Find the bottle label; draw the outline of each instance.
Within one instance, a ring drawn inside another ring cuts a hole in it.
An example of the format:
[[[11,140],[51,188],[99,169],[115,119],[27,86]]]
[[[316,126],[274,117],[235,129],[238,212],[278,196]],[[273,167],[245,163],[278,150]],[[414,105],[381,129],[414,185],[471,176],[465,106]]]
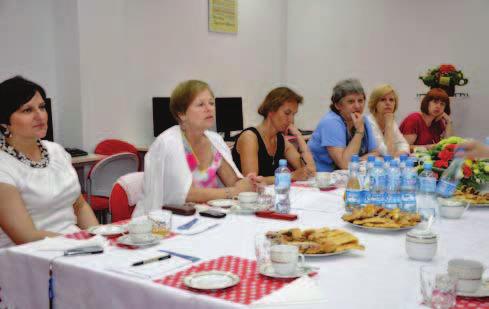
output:
[[[361,203],[362,191],[360,190],[347,189],[346,192],[346,204],[349,205],[357,205]]]
[[[291,180],[291,174],[289,173],[276,173],[275,176],[275,187],[281,189],[285,189],[290,188]]]
[[[456,185],[445,180],[440,180],[440,182],[438,184],[436,189],[438,194],[442,196],[443,197],[449,197],[453,196],[454,193],[456,188]]]
[[[371,190],[383,190],[386,188],[387,182],[387,177],[383,175],[382,176],[378,175],[374,176],[371,176],[370,179],[370,186]]]
[[[436,189],[436,179],[431,177],[419,177],[419,188],[421,192],[430,193],[434,193]]]
[[[413,175],[409,175],[401,177],[401,188],[406,189],[411,189],[416,187],[416,176],[412,174]]]

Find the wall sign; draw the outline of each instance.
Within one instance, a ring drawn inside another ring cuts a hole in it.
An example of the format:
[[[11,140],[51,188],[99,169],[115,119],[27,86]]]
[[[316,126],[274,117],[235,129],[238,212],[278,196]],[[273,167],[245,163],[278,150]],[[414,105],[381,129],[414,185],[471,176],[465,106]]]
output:
[[[215,32],[230,33],[237,33],[238,24],[237,7],[237,0],[208,0],[209,10],[209,31]]]

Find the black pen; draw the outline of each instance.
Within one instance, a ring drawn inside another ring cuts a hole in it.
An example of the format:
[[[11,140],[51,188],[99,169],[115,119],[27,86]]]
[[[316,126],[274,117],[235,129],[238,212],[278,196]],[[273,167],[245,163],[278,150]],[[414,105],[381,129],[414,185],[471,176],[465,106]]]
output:
[[[301,155],[300,157],[301,161],[303,162],[304,166],[307,166],[307,164],[303,157]]]
[[[165,260],[171,258],[171,255],[167,254],[167,255],[156,257],[141,261],[136,262],[131,265],[132,266],[138,266],[154,262]]]

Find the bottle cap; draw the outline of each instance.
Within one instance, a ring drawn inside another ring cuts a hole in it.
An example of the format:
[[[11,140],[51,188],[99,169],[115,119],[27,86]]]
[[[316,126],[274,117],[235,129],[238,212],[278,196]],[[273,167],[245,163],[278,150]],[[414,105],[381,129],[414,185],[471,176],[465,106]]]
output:
[[[285,159],[280,159],[279,162],[279,166],[284,167],[282,166],[287,166],[287,160]]]
[[[390,162],[392,160],[392,156],[390,155],[385,155],[384,158],[384,162]]]
[[[369,155],[368,158],[368,162],[375,162],[375,158],[376,160],[375,156],[371,155]]]
[[[351,160],[351,162],[359,162],[359,156],[355,154],[356,155],[352,155]]]
[[[413,167],[414,165],[414,161],[410,158],[406,160],[406,166],[409,167]]]
[[[401,154],[399,158],[401,162],[402,162],[406,161],[408,157],[407,154]]]
[[[425,162],[423,166],[424,169],[427,170],[432,170],[432,163],[430,162]]]

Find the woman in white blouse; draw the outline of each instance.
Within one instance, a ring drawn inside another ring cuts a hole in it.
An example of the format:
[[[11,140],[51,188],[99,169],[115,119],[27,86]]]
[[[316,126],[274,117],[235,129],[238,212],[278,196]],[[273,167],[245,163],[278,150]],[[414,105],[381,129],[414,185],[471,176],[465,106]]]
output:
[[[230,150],[220,135],[209,130],[215,123],[215,109],[214,96],[208,84],[202,81],[194,80],[189,80],[181,83],[173,90],[170,101],[170,111],[179,124],[168,129],[159,135],[153,143],[145,156],[144,189],[144,198],[138,203],[132,216],[136,217],[145,214],[154,209],[160,209],[162,205],[190,202],[204,203],[213,199],[233,198],[241,192],[254,190],[255,175],[251,174],[244,178],[237,168],[233,161]]]
[[[0,242],[0,248],[29,242],[66,233],[76,232],[80,228],[84,229],[99,224],[91,208],[81,196],[77,173],[71,165],[71,157],[61,146],[55,143],[41,140],[46,134],[48,117],[45,107],[45,92],[42,87],[19,76],[0,82]]]
[[[399,102],[397,94],[393,88],[387,84],[383,84],[376,87],[371,94],[368,102],[368,106],[370,113],[367,117],[371,124],[380,154],[385,155],[398,156],[404,153],[409,153],[409,145],[400,131],[396,122],[394,115],[397,109]]]

